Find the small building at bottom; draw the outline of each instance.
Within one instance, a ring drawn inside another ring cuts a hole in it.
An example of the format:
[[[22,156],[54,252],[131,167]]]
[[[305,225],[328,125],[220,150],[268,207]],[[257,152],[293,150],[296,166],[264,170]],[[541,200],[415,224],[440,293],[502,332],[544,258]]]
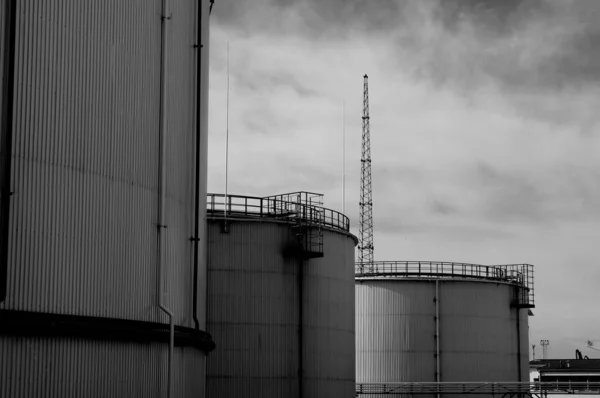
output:
[[[597,385],[600,383],[600,359],[576,358],[570,359],[540,359],[529,361],[530,380],[533,382],[546,383],[554,383],[562,386],[570,384],[573,386],[573,391],[586,390],[593,390],[600,394],[600,390]]]

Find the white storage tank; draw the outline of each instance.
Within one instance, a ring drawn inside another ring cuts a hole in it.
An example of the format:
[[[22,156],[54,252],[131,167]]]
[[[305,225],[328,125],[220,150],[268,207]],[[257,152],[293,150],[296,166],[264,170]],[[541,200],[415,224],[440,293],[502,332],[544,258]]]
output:
[[[208,298],[207,329],[217,341],[217,348],[207,359],[207,383],[209,396],[223,398],[245,397],[278,398],[353,397],[355,387],[354,280],[354,250],[357,240],[349,231],[349,219],[339,213],[322,207],[321,195],[301,192],[264,198],[237,196],[228,196],[226,209],[223,195],[208,195]]]
[[[205,392],[205,355],[215,346],[205,324],[206,293],[205,228],[209,18],[210,0],[0,0],[1,94],[0,173],[0,397],[201,397]]]
[[[534,307],[533,284],[533,266],[526,265],[489,266],[470,264],[431,262],[376,262],[372,264],[357,264],[356,285],[357,383],[519,381],[528,381],[528,308]]]

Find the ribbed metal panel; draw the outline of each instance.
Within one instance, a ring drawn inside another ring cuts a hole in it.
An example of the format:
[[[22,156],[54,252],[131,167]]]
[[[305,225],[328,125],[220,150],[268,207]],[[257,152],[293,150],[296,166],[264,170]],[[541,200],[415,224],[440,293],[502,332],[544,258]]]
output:
[[[0,336],[0,398],[43,398],[146,397],[166,397],[166,376],[168,347],[164,344],[140,344],[93,341],[63,338],[50,340],[42,338],[27,338]],[[203,398],[203,379],[197,376],[204,373],[205,361],[203,353],[191,348],[176,348],[174,356],[174,397]]]
[[[357,382],[436,382],[435,297],[435,281],[405,280],[364,280],[356,282],[357,330]],[[440,375],[442,381],[517,381],[519,376],[518,338],[517,329],[517,309],[510,306],[515,293],[512,285],[480,282],[439,280]],[[526,377],[528,344],[527,337],[528,320],[526,310],[521,310],[520,326],[521,364],[522,374]]]
[[[304,397],[352,397],[355,390],[355,321],[354,256],[354,241],[348,234],[324,231],[324,257],[307,261],[304,266],[303,317],[304,350],[303,365],[305,384]]]
[[[435,381],[435,319],[435,304],[433,300],[435,293],[435,285],[431,283],[399,283],[394,281],[356,282],[356,366],[357,370],[356,377],[357,383],[368,382],[419,381]]]
[[[300,365],[299,350],[299,288],[298,269],[302,266],[303,278],[302,301],[303,315],[302,340],[303,352],[302,361],[303,373],[302,384],[303,396],[318,397],[350,396],[354,395],[354,303],[353,238],[347,234],[325,231],[324,239],[325,257],[303,262],[296,258],[284,258],[283,249],[290,239],[290,225],[285,223],[246,221],[230,221],[228,233],[221,233],[221,221],[208,221],[208,299],[207,328],[217,343],[217,349],[208,357],[207,374],[208,396],[217,396],[226,398],[254,396],[259,397],[299,397],[298,369]]]
[[[161,73],[161,0],[17,0],[14,113],[11,171],[11,192],[7,296],[0,309],[8,309],[164,322],[168,321],[157,309],[157,235],[159,192],[159,129]],[[207,44],[209,0],[169,0],[167,67],[166,206],[164,236],[164,301],[174,311],[176,324],[191,326],[193,295],[193,251],[196,156],[200,156],[200,219],[205,217],[208,73],[203,74],[201,114],[201,153],[196,155],[197,33],[201,28]],[[0,336],[0,397],[93,397],[166,396],[168,345],[104,342],[62,338],[20,338]],[[204,353],[191,347],[174,349],[174,397],[204,396]],[[3,42],[5,0],[0,1],[0,47]],[[198,295],[198,308],[205,308],[206,299],[204,286]],[[200,257],[200,281],[205,284],[206,262]],[[199,26],[197,6],[203,7],[203,24]],[[208,52],[203,52],[203,68],[208,71]],[[202,246],[207,243],[201,227],[199,239]],[[200,326],[204,326],[204,311],[199,314]],[[5,51],[0,48],[0,69]]]
[[[157,266],[156,259],[156,234],[158,203],[158,118],[160,106],[161,0],[101,0],[37,1],[18,1],[15,109],[12,172],[12,189],[15,193],[11,200],[8,285],[8,296],[2,308],[158,321],[167,321],[156,309]],[[172,0],[169,21],[168,81],[167,190],[165,281],[166,303],[174,310],[177,324],[191,325],[192,252],[195,146],[195,124],[196,0]]]
[[[445,282],[440,284],[440,333],[442,381],[518,381],[519,375],[517,321],[517,308],[511,308],[514,286],[503,284],[468,282]],[[522,351],[528,351],[527,341],[521,341]],[[527,330],[527,320],[522,318],[521,329]],[[520,367],[528,369],[527,361]]]
[[[184,324],[191,325],[193,278],[193,245],[189,238],[194,235],[195,166],[196,80],[196,67],[197,51],[194,47],[197,40],[196,31],[196,1],[188,0],[170,0],[170,10],[171,18],[168,23],[169,31],[168,71],[167,89],[168,109],[167,164],[166,243],[167,254],[165,267],[168,285],[166,291],[170,292],[169,299],[169,306],[179,311],[180,321]],[[200,202],[200,210],[205,211],[206,207],[205,202]]]
[[[298,286],[296,280],[297,262],[284,259],[281,252],[288,236],[288,226],[284,224],[268,223],[231,222],[229,233],[221,234],[219,222],[208,221],[208,298],[207,329],[218,344],[218,348],[207,359],[207,396],[212,397],[297,397],[298,334]]]

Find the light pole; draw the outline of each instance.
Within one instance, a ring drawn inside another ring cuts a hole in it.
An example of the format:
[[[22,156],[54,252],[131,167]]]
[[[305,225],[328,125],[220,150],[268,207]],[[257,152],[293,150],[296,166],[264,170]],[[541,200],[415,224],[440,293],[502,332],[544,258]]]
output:
[[[549,340],[540,340],[540,344],[542,347],[543,351],[543,355],[542,359],[547,359],[547,347],[550,345]]]

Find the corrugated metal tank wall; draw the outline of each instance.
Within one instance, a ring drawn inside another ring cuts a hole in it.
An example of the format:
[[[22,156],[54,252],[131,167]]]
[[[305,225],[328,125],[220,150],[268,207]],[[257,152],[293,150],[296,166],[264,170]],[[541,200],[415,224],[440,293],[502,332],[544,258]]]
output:
[[[91,341],[86,339],[64,338],[54,339],[50,341],[46,338],[26,338],[9,336],[5,338],[0,338],[0,373],[3,377],[0,384],[0,397],[4,398],[25,397],[79,397],[93,398],[116,397],[152,397],[157,398],[166,396],[167,374],[164,368],[168,355],[164,345],[159,343],[141,344],[122,342]],[[202,397],[204,389],[205,356],[197,350],[176,347],[174,367],[174,397]]]
[[[346,234],[331,232],[325,234],[324,247],[324,257],[305,262],[303,287],[304,353],[303,363],[305,384],[304,397],[353,397],[355,390],[355,318],[354,305],[355,301],[353,264],[354,258],[354,239]]]
[[[435,285],[427,283],[408,284],[389,281],[356,282],[356,383],[406,381],[435,381],[435,343],[434,339],[435,329],[435,308],[433,300],[435,293]]]
[[[357,379],[357,383],[404,382],[436,382],[435,297],[435,282],[423,280],[389,280],[357,280],[356,287]],[[439,280],[440,367],[441,381],[517,381],[519,377],[519,365],[517,329],[517,309],[510,306],[514,291],[511,284]],[[521,380],[527,380],[528,327],[527,310],[520,310]]]
[[[0,309],[165,323],[169,320],[157,307],[157,234],[159,195],[159,129],[161,73],[161,0],[27,0],[17,1],[14,112],[12,136],[10,221],[6,299],[0,305]],[[163,295],[166,305],[174,311],[175,324],[192,328],[194,224],[196,213],[202,224],[205,219],[208,92],[208,28],[209,0],[169,0],[167,28],[166,186]],[[93,379],[95,388],[84,396],[164,396],[161,379],[166,373],[167,344],[125,343],[43,338],[15,339],[0,335],[0,396],[82,396],[79,377]],[[176,396],[203,396],[205,353],[189,346],[174,351]],[[200,228],[199,303],[199,326],[205,327],[204,310],[206,297],[205,228]],[[200,154],[196,154],[197,74],[198,50],[202,58],[202,77]],[[113,363],[123,367],[122,384],[112,379],[113,372],[93,374]],[[0,32],[5,31],[4,0],[0,0]],[[200,156],[200,187],[196,187],[196,156]],[[199,213],[195,209],[195,188],[200,189]],[[59,366],[51,370],[54,355],[63,359]],[[198,49],[198,29],[202,29],[202,47]],[[130,359],[131,370],[119,362]],[[202,25],[197,21],[202,6]],[[91,362],[89,358],[98,358],[100,365]]]
[[[229,222],[229,233],[221,233],[221,221],[208,221],[208,298],[207,329],[219,344],[217,350],[208,357],[207,368],[208,397],[282,397],[299,398],[301,388],[303,397],[350,397],[354,395],[354,271],[353,267],[355,238],[348,233],[324,230],[324,257],[301,262],[298,258],[285,258],[281,252],[290,239],[290,225],[285,223],[241,220]],[[298,381],[300,343],[302,347],[302,386]],[[300,289],[302,289],[302,326],[300,330]],[[299,267],[303,275],[301,284],[298,277]]]
[[[455,282],[440,283],[440,321],[441,379],[447,381],[519,381],[519,351],[528,353],[528,339],[523,340],[523,332],[519,341],[517,332],[528,329],[527,310],[518,310],[511,306],[515,287],[507,284],[472,282]],[[527,381],[528,360],[526,356],[520,360],[522,380]],[[521,312],[520,325],[517,325],[517,313]]]

